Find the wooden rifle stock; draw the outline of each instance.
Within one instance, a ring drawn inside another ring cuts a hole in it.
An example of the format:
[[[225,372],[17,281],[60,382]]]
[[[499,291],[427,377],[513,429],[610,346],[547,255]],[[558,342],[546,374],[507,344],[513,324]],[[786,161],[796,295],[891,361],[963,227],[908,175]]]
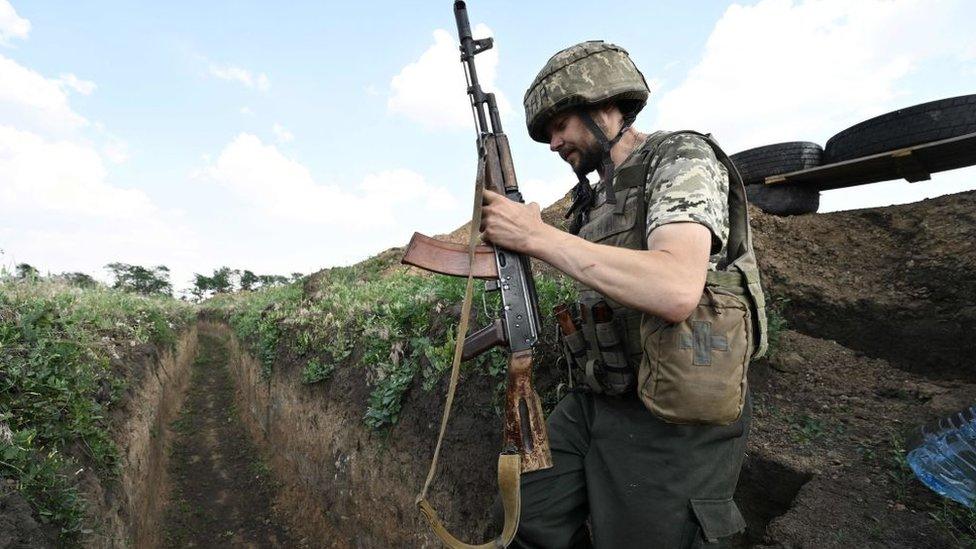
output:
[[[505,445],[516,449],[522,458],[522,472],[529,472],[552,467],[552,458],[540,399],[533,388],[531,372],[533,357],[533,349],[513,353],[510,357],[508,368],[508,379],[505,412]]]

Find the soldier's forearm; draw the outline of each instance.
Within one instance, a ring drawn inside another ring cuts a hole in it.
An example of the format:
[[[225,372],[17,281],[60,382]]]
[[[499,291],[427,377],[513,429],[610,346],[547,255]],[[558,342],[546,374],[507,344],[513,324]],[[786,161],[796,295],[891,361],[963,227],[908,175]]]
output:
[[[669,227],[674,234],[675,246],[683,250],[677,254],[665,249],[634,250],[592,243],[547,225],[534,240],[527,253],[544,261],[585,285],[628,307],[661,317],[672,322],[678,322],[687,317],[698,303],[704,283],[707,264],[707,240],[705,244],[706,254],[703,259],[683,251],[700,247],[696,241],[684,246],[679,245],[683,239],[697,240],[701,236],[683,229],[676,231]]]

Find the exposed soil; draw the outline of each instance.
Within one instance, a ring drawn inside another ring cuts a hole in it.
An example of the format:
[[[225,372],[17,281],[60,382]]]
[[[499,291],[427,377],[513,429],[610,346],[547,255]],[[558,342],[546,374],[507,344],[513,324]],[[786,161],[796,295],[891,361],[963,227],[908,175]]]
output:
[[[45,532],[42,526],[34,518],[30,504],[12,487],[7,487],[0,479],[0,548],[7,549],[24,549],[54,546],[51,540],[56,539],[56,532]]]
[[[902,462],[906,439],[922,422],[954,412],[976,401],[976,384],[964,381],[929,380],[830,341],[787,330],[781,338],[779,354],[753,365],[750,377],[755,400],[755,417],[745,466],[736,496],[749,521],[748,542],[752,544],[794,547],[896,547],[911,548],[960,546],[949,520],[938,520],[929,514],[943,509],[941,500],[916,480]]]
[[[976,337],[976,301],[976,192],[966,192],[899,206],[784,218],[765,215],[753,210],[755,243],[767,291],[779,301],[793,326],[808,335],[834,340],[850,348],[890,361],[893,365],[931,378],[976,380]]]
[[[973,356],[973,292],[976,288],[975,191],[903,206],[779,219],[752,209],[755,241],[768,294],[788,323],[774,358],[754,362],[749,373],[756,413],[736,498],[749,526],[735,541],[736,547],[961,547],[976,533],[976,526],[915,480],[903,461],[908,442],[921,424],[976,402],[976,371],[967,357]],[[430,393],[423,390],[418,379],[409,389],[398,424],[383,434],[368,431],[362,421],[370,389],[354,356],[327,381],[310,386],[300,383],[300,370],[306,359],[282,345],[270,379],[262,379],[259,365],[229,336],[234,374],[251,436],[273,451],[268,462],[284,483],[277,502],[291,516],[300,517],[297,527],[318,545],[340,547],[440,547],[413,505],[433,449],[447,380]],[[469,365],[464,371],[431,499],[452,533],[469,542],[482,542],[498,533],[490,512],[495,493],[494,463],[499,447],[500,422],[493,404],[496,381]],[[563,373],[554,367],[555,350],[547,339],[540,347],[535,375],[538,392],[551,398]],[[560,226],[566,198],[542,213],[546,221]],[[394,271],[399,249],[381,253],[379,268]],[[304,286],[312,300],[319,288],[313,275]],[[465,227],[449,235],[453,241],[465,241]],[[444,311],[444,322],[455,322],[456,312]]]
[[[276,488],[269,471],[252,444],[237,414],[233,386],[227,370],[227,351],[223,342],[205,330],[200,332],[199,354],[192,367],[191,385],[180,417],[172,426],[178,434],[171,456],[172,495],[166,513],[164,530],[165,547],[297,547],[305,544],[290,535],[288,528],[279,521],[273,506]]]

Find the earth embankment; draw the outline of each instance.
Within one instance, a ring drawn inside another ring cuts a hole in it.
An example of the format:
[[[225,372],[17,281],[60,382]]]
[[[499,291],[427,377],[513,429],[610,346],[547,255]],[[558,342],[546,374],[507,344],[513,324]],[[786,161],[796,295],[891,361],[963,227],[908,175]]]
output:
[[[754,236],[774,317],[782,320],[773,354],[751,366],[750,382],[755,400],[755,420],[736,498],[749,527],[736,541],[736,547],[955,547],[973,543],[976,527],[973,515],[935,495],[916,481],[905,463],[906,441],[919,425],[976,401],[976,379],[967,358],[972,354],[972,290],[976,288],[976,251],[973,247],[975,191],[903,206],[775,219],[753,209]],[[364,333],[352,335],[351,353],[326,377],[310,383],[302,374],[317,356],[307,341],[307,319],[322,296],[321,274],[310,277],[294,311],[275,324],[281,332],[263,344],[236,339],[227,325],[214,328],[228,343],[232,376],[238,389],[238,404],[252,437],[269,453],[269,466],[283,484],[275,504],[305,537],[324,547],[439,547],[413,504],[433,449],[446,383],[442,378],[429,393],[420,375],[408,379],[397,422],[377,431],[363,423],[381,378],[371,374]],[[499,447],[500,422],[494,405],[498,379],[469,367],[464,372],[432,499],[453,533],[474,543],[497,534],[490,507],[495,495],[494,463]],[[556,367],[556,351],[549,337],[538,353],[537,388],[551,406],[565,372]],[[394,263],[401,250],[390,250],[364,264],[364,271],[381,278],[403,270]],[[438,305],[435,313],[441,326],[457,317],[456,307]],[[559,226],[566,199],[543,212],[545,219]],[[388,361],[404,360],[405,348],[390,345]],[[254,360],[251,353],[269,353],[268,341],[274,341],[270,362]],[[280,310],[278,302],[263,307],[261,317]],[[463,241],[464,227],[450,237]],[[389,333],[372,331],[373,337],[391,337]]]
[[[170,350],[147,344],[135,350],[125,359],[133,373],[123,404],[113,415],[120,420],[120,428],[116,430],[116,442],[122,451],[119,483],[106,486],[92,479],[85,488],[94,504],[92,511],[97,518],[95,531],[105,537],[93,544],[100,547],[158,547],[161,518],[168,485],[167,474],[168,451],[171,440],[169,426],[182,406],[190,378],[190,364],[197,353],[197,328],[190,325]]]
[[[755,244],[766,286],[794,328],[816,337],[836,341],[849,348],[889,361],[899,367],[932,378],[976,380],[976,339],[971,335],[976,329],[976,211],[976,192],[966,192],[899,206],[784,218],[754,213]]]
[[[79,488],[88,504],[87,510],[89,530],[83,542],[84,546],[101,548],[156,547],[161,543],[162,517],[169,486],[168,469],[169,451],[172,440],[170,425],[180,410],[189,384],[191,363],[197,353],[197,329],[192,325],[185,329],[172,346],[163,347],[152,344],[138,345],[112,360],[115,369],[126,372],[126,392],[111,414],[112,435],[120,455],[117,477],[98,475],[89,468],[82,468],[78,475]],[[29,543],[48,544],[38,539]],[[28,525],[33,519],[20,525]]]
[[[439,419],[440,398],[427,399],[418,386],[409,392],[398,424],[383,433],[371,430],[362,423],[370,388],[357,367],[340,368],[328,382],[312,385],[301,384],[301,364],[282,355],[268,375],[227,326],[216,322],[207,328],[227,343],[231,374],[238,389],[238,407],[253,439],[267,452],[270,468],[282,483],[276,506],[314,547],[441,547],[422,522],[413,500],[425,476]],[[497,452],[495,440],[500,424],[491,405],[493,382],[486,377],[473,372],[457,405],[460,411],[448,435],[447,444],[451,455],[441,459],[441,478],[431,496],[443,515],[464,537],[479,538],[490,525],[494,487],[493,462]]]

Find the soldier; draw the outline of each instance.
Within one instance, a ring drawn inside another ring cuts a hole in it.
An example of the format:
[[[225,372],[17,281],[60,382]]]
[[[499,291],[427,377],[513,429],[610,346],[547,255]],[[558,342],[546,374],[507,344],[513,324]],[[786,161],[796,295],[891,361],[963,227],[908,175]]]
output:
[[[692,132],[641,133],[631,125],[650,94],[644,78],[622,48],[599,40],[570,46],[552,57],[532,83],[524,97],[529,135],[546,144],[573,168],[581,181],[575,186],[569,234],[543,223],[538,204],[519,204],[486,190],[482,230],[486,240],[545,261],[577,281],[580,297],[577,334],[563,339],[581,386],[562,399],[548,419],[554,468],[523,475],[521,524],[514,547],[588,547],[642,547],[681,548],[711,546],[744,529],[745,523],[732,498],[743,458],[752,410],[745,381],[748,362],[765,351],[765,317],[741,180],[728,158],[710,137]],[[585,176],[596,170],[601,179],[592,189]]]

